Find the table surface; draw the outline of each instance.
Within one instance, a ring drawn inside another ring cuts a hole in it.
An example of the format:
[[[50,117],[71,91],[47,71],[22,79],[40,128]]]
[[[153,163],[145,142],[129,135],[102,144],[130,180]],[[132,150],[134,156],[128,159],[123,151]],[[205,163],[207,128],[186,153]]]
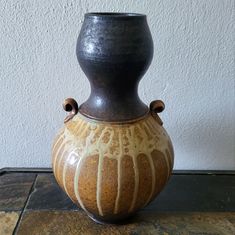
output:
[[[173,174],[166,187],[154,201],[145,208],[140,211],[132,218],[124,224],[116,225],[103,225],[97,224],[87,217],[85,213],[73,203],[59,187],[56,182],[51,172],[14,172],[2,171],[0,174],[0,235],[16,234],[23,235],[65,234],[94,235],[100,234],[109,235],[116,234],[123,235],[127,234],[136,235],[169,234],[212,235],[231,235],[235,234],[235,174],[230,172],[221,174],[207,173],[181,173]]]

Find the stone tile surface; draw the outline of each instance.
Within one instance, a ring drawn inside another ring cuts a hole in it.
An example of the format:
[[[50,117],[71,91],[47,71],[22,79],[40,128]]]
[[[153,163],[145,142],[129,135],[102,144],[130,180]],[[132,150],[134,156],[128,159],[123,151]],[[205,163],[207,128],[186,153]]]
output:
[[[148,206],[144,210],[152,211],[167,212],[181,211],[182,212],[218,211],[222,212],[231,211],[235,211],[235,175],[219,175],[215,176],[211,175],[173,175],[165,188],[155,200]],[[27,208],[28,209],[40,210],[45,209],[79,210],[57,184],[53,175],[54,174],[38,174],[34,190],[31,195]]]
[[[20,213],[21,212],[8,212],[0,211],[0,235],[9,235],[13,234],[14,229],[18,220]]]
[[[173,211],[182,212],[214,212],[218,211],[223,212],[235,212],[235,175],[173,175],[164,189],[152,203],[147,206],[144,210],[152,211],[165,212],[175,212]]]
[[[155,213],[147,213],[141,212],[127,224],[119,225],[107,225],[96,224],[81,211],[28,211],[24,213],[17,235],[23,235],[27,234],[34,235],[39,235],[43,234],[52,235],[56,234],[59,235],[78,235],[92,235],[96,234],[103,235],[151,235],[156,234],[183,235],[181,234],[200,235],[204,234],[211,235],[230,235],[235,234],[235,213],[169,213],[163,213],[159,214]]]
[[[31,188],[34,182],[36,175],[37,174],[29,173],[7,173],[0,176],[0,210],[4,210],[11,211],[21,210],[23,208]]]
[[[36,179],[36,174],[32,173],[5,173],[0,176],[0,235],[7,235],[12,233],[19,218],[20,212],[24,207],[28,198],[27,205],[17,229],[17,234],[29,235],[40,234],[71,234],[88,235],[97,234],[110,235],[114,234],[147,235],[157,234],[192,235],[231,235],[235,234],[235,175],[173,175],[166,187],[155,201],[154,201],[125,224],[121,225],[101,225],[94,222],[81,210],[75,205],[72,202],[57,184],[54,177],[51,173],[38,174]]]
[[[39,174],[37,177],[34,187],[34,189],[30,196],[29,201],[27,205],[26,210],[56,210],[54,209],[63,210],[79,210],[79,209],[69,198],[62,190],[56,182],[55,178],[54,178],[53,174],[49,173],[51,174]]]

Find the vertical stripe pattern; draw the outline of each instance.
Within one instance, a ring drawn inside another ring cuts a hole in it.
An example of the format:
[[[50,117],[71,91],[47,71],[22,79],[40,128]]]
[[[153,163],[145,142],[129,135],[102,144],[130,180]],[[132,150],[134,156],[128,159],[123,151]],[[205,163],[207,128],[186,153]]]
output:
[[[74,201],[86,211],[100,217],[111,216],[121,216],[124,214],[132,213],[149,203],[162,189],[170,176],[173,167],[174,157],[173,148],[169,137],[163,127],[159,125],[151,114],[142,119],[132,123],[128,123],[116,124],[94,121],[79,114],[69,121],[57,136],[52,149],[54,175],[59,184],[70,197]],[[144,181],[143,177],[145,171],[149,176],[148,181]],[[125,197],[132,198],[126,202],[122,199]],[[112,179],[115,175],[115,184],[111,184]],[[135,184],[128,184],[132,178]],[[72,180],[72,182],[66,182],[67,178]],[[132,187],[132,194],[130,195],[130,187]],[[142,169],[144,165],[146,169]],[[112,189],[115,185],[115,190]],[[130,158],[132,162],[130,165]]]

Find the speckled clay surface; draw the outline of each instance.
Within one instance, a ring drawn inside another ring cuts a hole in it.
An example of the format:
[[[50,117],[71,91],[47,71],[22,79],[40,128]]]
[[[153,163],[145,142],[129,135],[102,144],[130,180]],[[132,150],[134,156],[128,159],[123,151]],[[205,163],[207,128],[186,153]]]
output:
[[[70,113],[65,119],[65,126],[58,135],[54,143],[52,152],[53,158],[53,169],[55,177],[59,184],[72,200],[82,208],[94,221],[113,223],[127,218],[152,201],[163,188],[170,176],[173,166],[173,148],[169,137],[163,127],[163,123],[157,113],[162,112],[165,106],[163,102],[159,100],[152,101],[149,107],[141,101],[138,95],[138,83],[150,65],[153,54],[153,40],[147,22],[146,15],[130,13],[89,13],[85,15],[83,25],[78,38],[76,51],[79,64],[89,80],[91,91],[89,98],[79,106],[73,98],[66,99],[63,105],[64,109]]]
[[[53,146],[53,168],[54,174],[59,184],[74,202],[80,206],[87,212],[100,220],[115,221],[127,217],[146,205],[155,198],[165,185],[171,173],[173,165],[173,150],[171,141],[164,128],[160,125],[152,114],[149,113],[141,119],[133,122],[123,123],[110,123],[92,120],[78,113],[73,119],[66,123],[64,127],[57,136]]]

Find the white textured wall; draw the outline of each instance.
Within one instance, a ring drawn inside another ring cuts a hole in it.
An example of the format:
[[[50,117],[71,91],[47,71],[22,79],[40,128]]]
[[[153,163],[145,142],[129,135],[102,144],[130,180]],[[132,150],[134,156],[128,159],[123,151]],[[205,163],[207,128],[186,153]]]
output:
[[[154,58],[150,67],[140,85],[139,92],[142,99],[147,103],[155,99],[162,99],[167,107],[161,116],[174,144],[175,150],[175,169],[235,169],[235,134],[234,55],[234,42],[233,13],[234,9],[233,0],[153,0],[149,1],[99,0],[94,1],[62,0],[58,1],[50,0],[0,0],[0,155],[0,167],[50,167],[50,149],[52,141],[57,131],[63,124],[63,119],[66,114],[62,109],[61,104],[66,97],[75,97],[79,104],[89,96],[89,85],[76,60],[75,51],[76,40],[83,20],[84,13],[90,11],[108,11],[137,12],[147,14],[155,48]]]

